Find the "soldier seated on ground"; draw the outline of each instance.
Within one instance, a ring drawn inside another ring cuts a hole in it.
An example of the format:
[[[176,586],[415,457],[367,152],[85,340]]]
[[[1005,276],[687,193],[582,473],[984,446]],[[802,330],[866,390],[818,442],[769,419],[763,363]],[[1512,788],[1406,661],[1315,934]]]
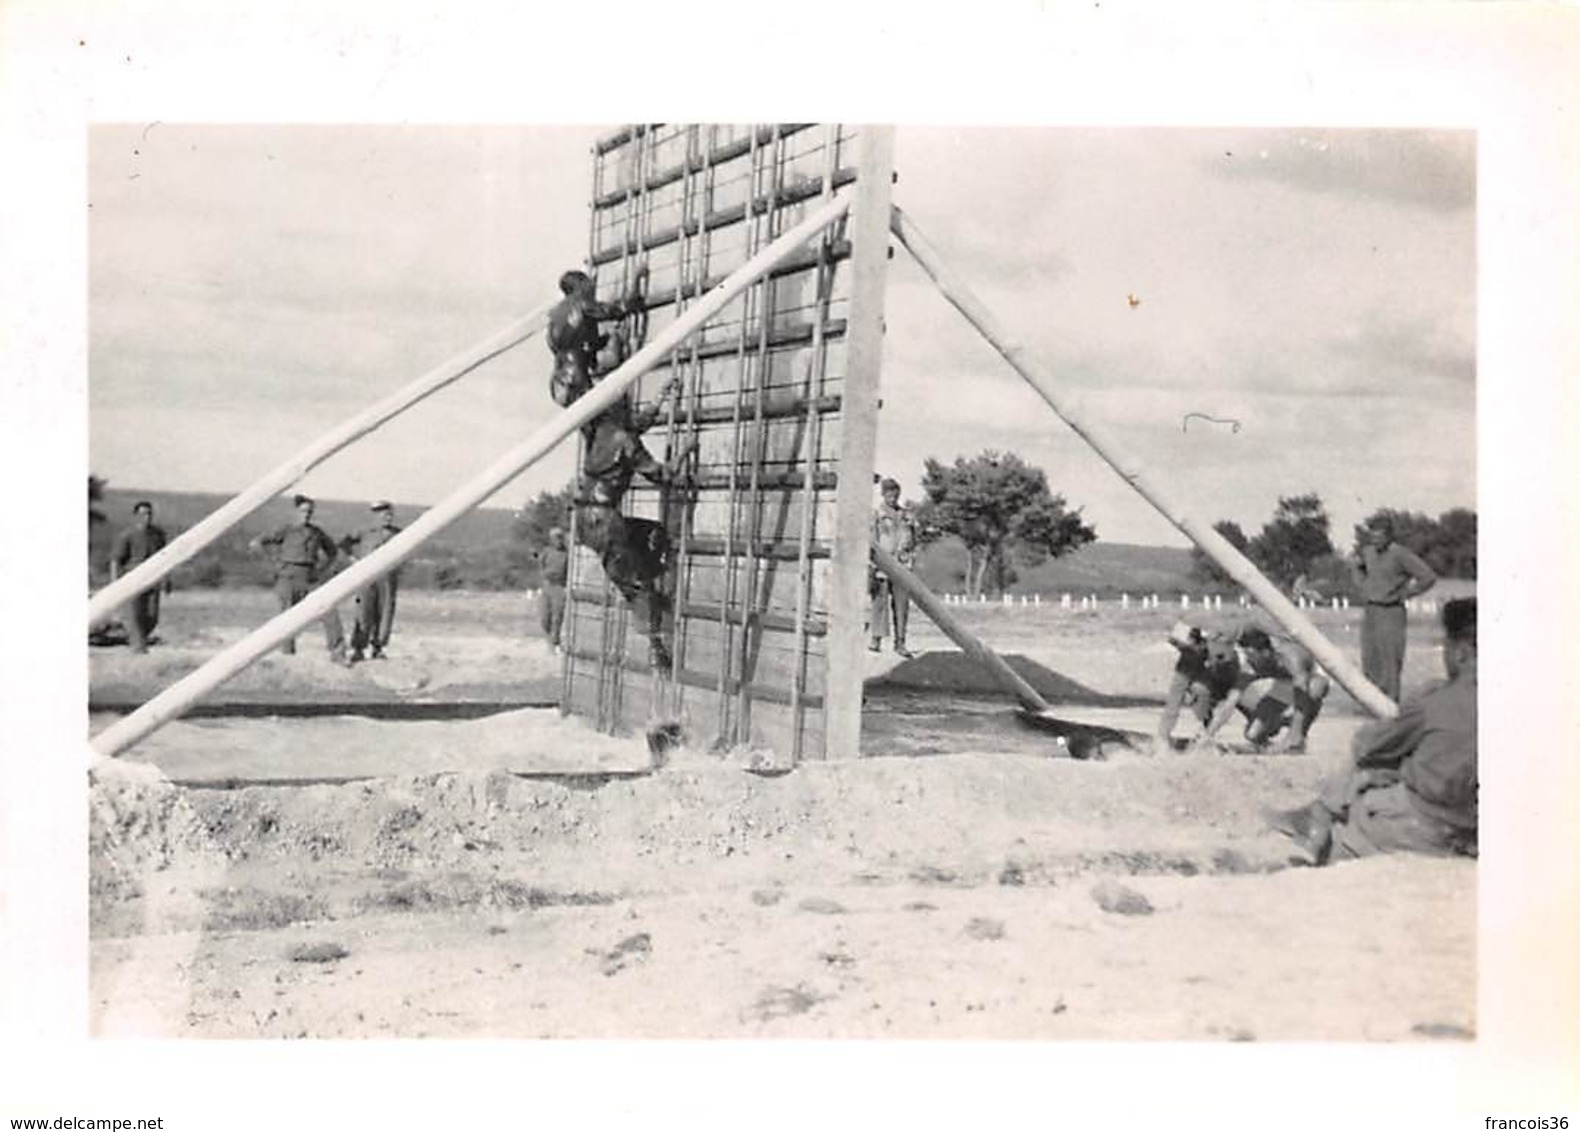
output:
[[[1207,745],[1237,709],[1246,719],[1244,737],[1254,750],[1272,750],[1274,741],[1282,736],[1277,748],[1288,753],[1303,753],[1309,732],[1331,687],[1327,677],[1317,670],[1311,651],[1289,638],[1273,638],[1263,628],[1253,625],[1243,628],[1236,639],[1238,672],[1233,693],[1216,705],[1201,734],[1192,742],[1195,749]]]
[[[1477,856],[1478,823],[1476,599],[1468,598],[1446,602],[1441,615],[1444,632],[1443,658],[1449,681],[1404,707],[1395,719],[1375,721],[1356,732],[1352,744],[1354,769],[1326,780],[1317,800],[1296,810],[1263,812],[1271,827],[1295,840],[1307,853],[1311,864],[1402,851],[1439,856]]]
[[[1239,673],[1238,659],[1231,641],[1222,633],[1209,630],[1182,621],[1173,626],[1167,640],[1179,652],[1155,738],[1155,750],[1164,751],[1174,748],[1173,730],[1182,709],[1189,709],[1204,728],[1212,717],[1214,708],[1225,700],[1234,689]]]
[[[546,339],[554,360],[550,383],[551,397],[558,406],[567,407],[590,389],[597,373],[599,353],[610,344],[610,335],[600,328],[600,323],[618,321],[630,316],[641,317],[645,309],[641,291],[646,278],[645,268],[638,268],[629,295],[620,303],[604,303],[597,300],[594,280],[584,272],[577,270],[566,271],[559,279],[559,288],[564,298],[550,311]]]

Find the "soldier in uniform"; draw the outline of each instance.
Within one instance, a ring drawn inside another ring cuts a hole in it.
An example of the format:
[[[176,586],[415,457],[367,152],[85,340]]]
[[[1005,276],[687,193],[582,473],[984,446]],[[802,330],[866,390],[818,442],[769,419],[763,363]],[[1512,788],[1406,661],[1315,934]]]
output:
[[[1407,601],[1430,590],[1437,580],[1435,572],[1410,549],[1395,541],[1393,522],[1385,515],[1374,516],[1366,525],[1363,543],[1353,565],[1365,606],[1361,634],[1363,671],[1366,677],[1395,702],[1399,702],[1407,638]]]
[[[1167,640],[1179,653],[1155,736],[1155,750],[1162,751],[1174,749],[1173,730],[1182,709],[1189,709],[1204,728],[1211,719],[1215,708],[1226,700],[1234,690],[1240,673],[1238,658],[1231,640],[1222,633],[1209,630],[1182,621],[1173,626]]]
[[[255,539],[249,544],[252,549],[268,548],[274,553],[276,574],[274,591],[282,611],[298,603],[329,575],[337,556],[335,544],[324,531],[313,523],[314,501],[306,495],[294,496],[296,521]],[[321,619],[331,659],[337,664],[350,665],[346,653],[343,627],[337,611],[332,606]],[[281,653],[295,655],[295,641],[292,637],[282,644]]]
[[[1396,719],[1375,721],[1356,731],[1352,743],[1353,767],[1326,780],[1317,799],[1295,810],[1264,810],[1268,825],[1298,842],[1314,865],[1390,852],[1412,852],[1437,856],[1478,856],[1477,609],[1475,597],[1448,601],[1442,608],[1444,666],[1449,680],[1403,707]]]
[[[557,653],[561,647],[561,632],[565,607],[569,557],[563,528],[555,527],[548,532],[549,544],[540,554],[540,566],[542,577],[541,623],[546,638]]]
[[[153,523],[153,505],[145,500],[136,502],[133,507],[133,525],[121,531],[113,541],[109,556],[109,577],[112,582],[162,550],[168,541],[165,531]],[[146,653],[148,644],[159,619],[161,586],[157,584],[133,597],[125,608],[124,618],[128,644],[133,653]]]
[[[1266,749],[1280,732],[1285,732],[1280,748],[1289,753],[1304,753],[1307,737],[1331,687],[1328,678],[1317,670],[1312,653],[1293,639],[1271,637],[1265,630],[1253,624],[1242,629],[1237,636],[1239,673],[1234,692],[1217,705],[1203,731],[1192,744],[1197,747],[1207,745],[1237,709],[1246,718],[1245,739],[1256,749]]]
[[[637,474],[662,487],[679,481],[693,446],[684,444],[668,465],[660,461],[641,443],[641,434],[651,423],[659,405],[644,413],[632,413],[629,399],[622,399],[588,425],[583,470],[575,500],[579,513],[577,530],[580,541],[598,554],[607,577],[634,608],[645,608],[651,663],[657,669],[668,670],[672,663],[665,640],[671,604],[662,584],[669,570],[670,542],[666,526],[660,521],[623,515],[619,509],[632,480]]]
[[[639,269],[630,294],[622,303],[602,303],[596,299],[594,281],[580,270],[566,271],[560,278],[558,286],[564,298],[549,312],[546,340],[554,359],[550,382],[551,397],[558,406],[567,407],[590,389],[599,370],[599,353],[610,344],[611,336],[600,328],[600,323],[621,321],[628,316],[642,317],[645,308],[641,295],[641,287],[646,278],[645,269]]]
[[[880,486],[881,501],[873,513],[872,536],[874,544],[884,549],[906,567],[913,565],[918,543],[916,523],[909,509],[900,504],[900,485],[893,478],[884,478]],[[890,579],[874,567],[870,567],[868,580],[869,598],[869,650],[880,652],[883,638],[888,634],[891,614],[893,623],[894,652],[908,659],[914,655],[906,646],[909,600],[907,595],[895,587]]]
[[[391,569],[358,592],[351,641],[351,660],[355,663],[364,659],[364,649],[370,650],[372,659],[381,659],[391,637],[398,590],[398,569]],[[402,529],[393,522],[393,506],[387,501],[381,500],[372,504],[370,509],[378,518],[378,524],[348,536],[343,541],[344,548],[355,557],[365,557],[392,539]]]

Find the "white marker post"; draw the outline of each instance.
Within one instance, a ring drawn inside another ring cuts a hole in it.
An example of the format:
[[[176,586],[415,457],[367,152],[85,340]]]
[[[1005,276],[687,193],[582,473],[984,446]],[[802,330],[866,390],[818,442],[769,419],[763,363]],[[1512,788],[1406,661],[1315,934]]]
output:
[[[1258,601],[1362,705],[1378,717],[1395,717],[1398,707],[1372,683],[1240,552],[1209,524],[1198,521],[1113,437],[1094,424],[1094,416],[1078,398],[1072,395],[1001,326],[980,299],[941,260],[909,218],[898,208],[892,210],[892,230],[943,294],[1015,370],[1030,383],[1054,411],[1104,459],[1121,477]]]

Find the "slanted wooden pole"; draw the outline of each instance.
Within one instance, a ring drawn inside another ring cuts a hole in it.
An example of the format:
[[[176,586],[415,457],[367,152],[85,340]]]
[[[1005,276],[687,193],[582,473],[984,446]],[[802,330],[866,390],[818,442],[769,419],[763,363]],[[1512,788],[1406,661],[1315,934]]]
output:
[[[969,655],[985,666],[996,679],[1029,711],[1043,713],[1051,711],[1051,705],[999,655],[966,629],[922,582],[887,551],[874,544],[872,550],[874,561],[893,583],[921,608],[939,629]]]
[[[751,284],[848,211],[851,199],[846,194],[827,203],[745,263],[650,342],[568,408],[560,412],[511,450],[388,542],[312,592],[303,601],[280,614],[94,738],[91,746],[102,755],[116,755],[183,712],[190,704],[323,615],[329,608],[398,565],[431,537],[482,502],[583,425],[619,400],[638,378]]]
[[[92,596],[89,605],[90,625],[150,588],[237,523],[306,475],[312,468],[407,409],[538,333],[543,327],[553,303],[545,303],[482,342],[444,361],[407,385],[320,437],[169,543],[165,548]]]
[[[897,206],[892,213],[893,231],[947,299],[1037,391],[1052,409],[1139,493],[1262,605],[1358,702],[1375,715],[1389,719],[1397,714],[1397,706],[1362,674],[1255,566],[1209,525],[1196,520],[1116,439],[1097,427],[1078,399],[1068,394],[1039,362],[999,324],[979,298],[944,264],[913,223]]]

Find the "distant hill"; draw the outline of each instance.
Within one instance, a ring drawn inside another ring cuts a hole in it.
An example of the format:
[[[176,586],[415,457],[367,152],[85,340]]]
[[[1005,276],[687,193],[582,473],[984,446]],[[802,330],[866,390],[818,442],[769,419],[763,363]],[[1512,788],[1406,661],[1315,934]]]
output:
[[[1015,565],[1020,579],[1009,588],[1013,594],[1029,593],[1113,596],[1120,593],[1173,595],[1200,592],[1203,586],[1190,577],[1192,559],[1189,549],[1097,541],[1059,559],[1051,559],[1035,567]],[[934,592],[957,593],[963,591],[967,560],[966,548],[957,539],[945,539],[927,548],[921,556],[918,573]]]
[[[513,511],[501,508],[480,508],[468,513],[417,552],[404,568],[403,581],[417,588],[513,589],[534,586],[539,576],[529,553],[512,540]],[[1122,592],[1172,594],[1201,592],[1202,587],[1190,578],[1191,556],[1188,549],[1100,542],[1035,567],[1016,566],[1021,576],[1010,592],[1112,596]],[[245,549],[250,538],[289,522],[294,514],[289,498],[281,496],[241,522],[209,549],[178,569],[173,579],[178,586],[268,585],[273,575],[267,561]],[[130,522],[133,502],[147,498],[155,507],[156,520],[173,538],[229,501],[229,494],[140,490],[110,487],[99,506],[108,519],[90,529],[90,563],[96,584],[105,580],[105,559],[113,533]],[[957,540],[947,539],[926,548],[917,571],[931,588],[940,593],[959,593],[964,587],[966,551]],[[372,523],[367,501],[319,499],[315,519],[334,539]],[[404,527],[427,510],[425,506],[395,503],[396,522]]]

